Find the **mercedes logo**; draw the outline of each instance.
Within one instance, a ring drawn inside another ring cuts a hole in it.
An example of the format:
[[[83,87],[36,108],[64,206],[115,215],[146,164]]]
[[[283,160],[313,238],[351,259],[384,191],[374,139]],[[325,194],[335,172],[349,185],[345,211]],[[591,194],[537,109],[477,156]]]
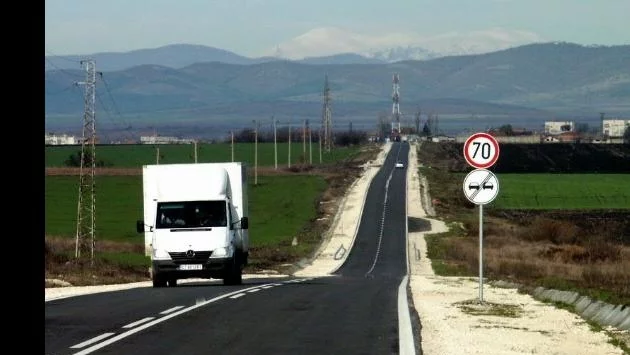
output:
[[[193,250],[189,250],[186,252],[186,256],[189,258],[193,258],[195,256],[195,252]]]

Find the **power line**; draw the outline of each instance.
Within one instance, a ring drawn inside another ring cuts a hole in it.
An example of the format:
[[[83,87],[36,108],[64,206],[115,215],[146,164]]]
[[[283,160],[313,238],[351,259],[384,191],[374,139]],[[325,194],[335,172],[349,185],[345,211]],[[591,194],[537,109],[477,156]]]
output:
[[[130,126],[127,125],[123,128],[120,127],[118,122],[114,121],[114,120],[110,112],[107,108],[97,91],[96,95],[97,99],[100,104],[101,107],[106,114],[109,120],[116,129],[117,127],[119,131],[121,131],[124,137],[125,138],[131,141],[135,140],[132,134],[128,132],[126,128]],[[108,136],[106,134],[105,137],[108,140],[110,140]],[[102,133],[105,130],[101,130]]]
[[[81,64],[81,60],[75,59],[70,59],[69,57],[65,56],[58,55],[54,53],[49,50],[44,50],[52,56],[56,58],[62,59],[71,62]],[[47,57],[46,59],[48,59]]]
[[[107,82],[103,76],[103,74],[102,72],[98,73],[100,74],[99,76],[105,87],[109,97],[113,104],[115,110],[118,115],[122,118],[122,116],[114,99],[111,93],[111,91]]]
[[[79,74],[70,72],[65,69],[59,67],[52,62],[49,58],[45,58],[46,61],[53,67],[58,71],[63,73],[74,78],[78,78],[83,77]]]
[[[121,120],[124,127],[122,131],[126,138],[133,141],[133,136],[127,130],[132,126],[124,118],[120,111],[112,94],[109,86],[107,82],[103,76],[103,72],[99,72],[99,76],[104,85],[105,88],[112,103],[114,109],[116,113]],[[109,113],[101,101],[101,104],[109,115]],[[108,116],[112,122],[115,124],[110,116]]]
[[[52,96],[57,95],[69,90],[77,87],[74,83],[70,85],[63,89],[55,91],[56,92],[46,92],[46,95],[50,95]]]

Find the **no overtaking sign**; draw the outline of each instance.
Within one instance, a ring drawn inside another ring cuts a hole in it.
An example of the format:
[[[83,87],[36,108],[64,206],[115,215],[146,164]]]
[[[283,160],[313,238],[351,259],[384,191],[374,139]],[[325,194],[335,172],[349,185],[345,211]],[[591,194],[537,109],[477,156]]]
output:
[[[463,187],[464,193],[470,202],[479,205],[487,204],[494,200],[498,193],[499,189],[499,182],[496,176],[491,171],[484,169],[475,169],[466,176],[463,183]]]

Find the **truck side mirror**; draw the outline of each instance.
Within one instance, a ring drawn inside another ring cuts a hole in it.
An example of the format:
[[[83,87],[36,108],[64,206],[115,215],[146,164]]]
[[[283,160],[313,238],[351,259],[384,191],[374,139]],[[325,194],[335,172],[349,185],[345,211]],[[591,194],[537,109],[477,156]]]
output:
[[[137,233],[143,233],[144,231],[144,221],[142,220],[138,220],[136,223],[136,227]]]
[[[241,220],[241,229],[248,229],[248,217],[242,217]]]

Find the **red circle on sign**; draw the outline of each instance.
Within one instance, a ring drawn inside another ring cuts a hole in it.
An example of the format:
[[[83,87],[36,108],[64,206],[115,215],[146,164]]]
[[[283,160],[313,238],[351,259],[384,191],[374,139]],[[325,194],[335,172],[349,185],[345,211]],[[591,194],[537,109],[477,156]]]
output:
[[[499,155],[499,145],[495,137],[489,134],[485,133],[477,133],[470,136],[465,142],[463,149],[464,156],[468,164],[473,167],[482,169],[487,168],[495,164],[498,159]],[[494,156],[488,162],[484,163],[479,163],[474,161],[472,157],[470,157],[468,151],[468,147],[478,138],[484,138],[490,141],[493,146],[495,150]]]

